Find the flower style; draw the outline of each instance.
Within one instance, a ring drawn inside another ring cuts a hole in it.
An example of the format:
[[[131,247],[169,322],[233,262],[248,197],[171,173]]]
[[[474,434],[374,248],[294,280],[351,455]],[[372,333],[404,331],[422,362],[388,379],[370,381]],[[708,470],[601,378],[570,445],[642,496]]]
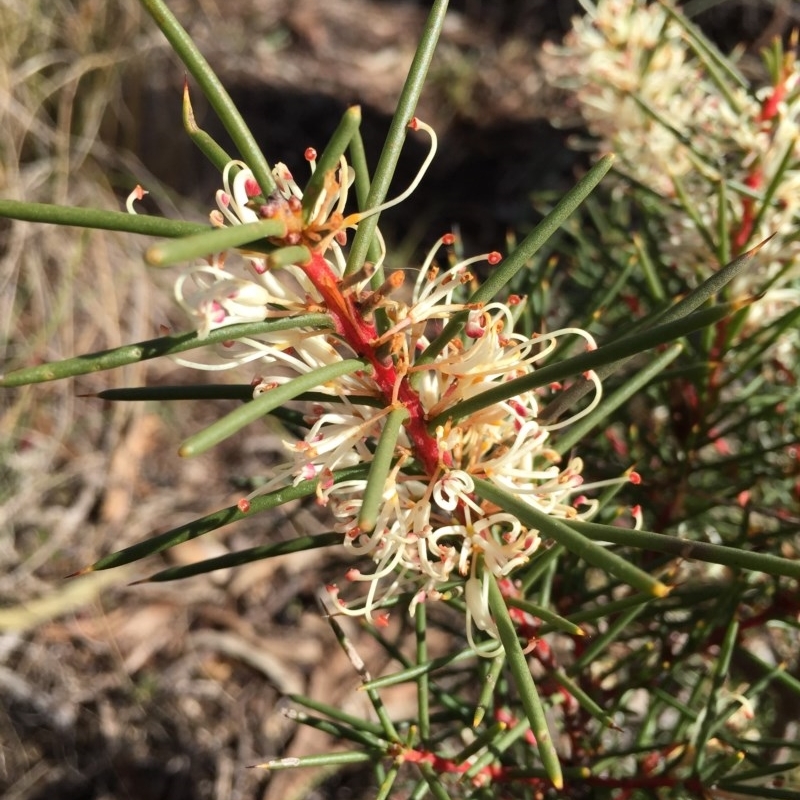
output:
[[[748,321],[751,327],[775,320],[798,301],[800,246],[794,233],[800,208],[800,96],[800,69],[792,53],[784,55],[779,46],[764,55],[772,84],[756,90],[732,66],[729,73],[711,66],[711,59],[693,37],[697,37],[677,10],[643,0],[586,0],[586,16],[573,19],[573,26],[561,47],[548,47],[543,62],[550,81],[571,91],[590,132],[599,140],[599,147],[613,149],[624,184],[641,185],[664,199],[662,214],[667,234],[662,249],[667,262],[691,282],[705,278],[724,250],[717,232],[725,227],[732,257],[777,232],[759,253],[759,265],[737,277],[731,288],[735,294],[759,295],[766,287],[770,291],[752,307]],[[720,211],[720,184],[726,187],[724,211]]]
[[[326,310],[333,330],[301,329],[242,339],[219,351],[213,363],[180,362],[207,369],[222,369],[255,361],[266,377],[254,380],[254,395],[264,393],[296,376],[356,355],[370,367],[320,386],[313,401],[295,401],[309,429],[302,440],[284,442],[289,459],[258,492],[317,478],[317,501],[329,508],[347,549],[374,562],[373,571],[348,570],[347,581],[369,585],[362,599],[346,603],[335,585],[328,588],[340,614],[364,615],[378,623],[386,621],[385,604],[402,591],[415,590],[411,610],[423,600],[440,598],[456,583],[462,586],[468,611],[468,635],[472,642],[473,626],[497,636],[488,608],[488,572],[504,578],[529,559],[540,545],[539,532],[476,495],[474,477],[486,479],[545,513],[562,518],[589,518],[598,502],[586,498],[582,459],[573,456],[564,463],[549,442],[551,432],[572,420],[547,425],[539,420],[539,404],[562,387],[523,391],[454,420],[445,413],[455,405],[532,372],[566,338],[596,347],[591,335],[575,327],[528,337],[514,332],[515,308],[525,301],[513,295],[506,303],[470,304],[467,299],[475,279],[469,268],[475,262],[499,263],[499,252],[470,258],[440,270],[433,262],[441,247],[453,244],[453,235],[442,236],[427,255],[408,300],[401,299],[405,274],[397,271],[375,289],[367,285],[381,263],[346,276],[342,251],[347,231],[367,216],[402,199],[415,187],[436,149],[433,130],[416,119],[412,126],[431,135],[431,152],[413,185],[396,200],[362,214],[343,215],[352,173],[343,158],[334,175],[327,176],[321,195],[306,224],[299,218],[302,193],[283,164],[273,169],[278,191],[264,201],[247,166],[233,161],[225,171],[212,223],[237,225],[265,218],[287,219],[286,233],[275,245],[304,244],[309,256],[276,269],[263,254],[242,251],[246,276],[235,274],[226,255],[214,255],[207,264],[191,267],[176,283],[176,297],[203,332],[241,320],[276,318],[311,310]],[[365,479],[334,481],[334,470],[371,462],[391,412],[400,409],[405,417],[374,519],[364,516]],[[431,344],[446,322],[465,317],[464,334],[437,348]],[[584,375],[594,384],[594,398],[571,419],[590,413],[603,394],[595,372]],[[448,421],[429,431],[429,421],[440,416]],[[389,322],[379,329],[376,310]],[[313,169],[314,153],[306,152]]]

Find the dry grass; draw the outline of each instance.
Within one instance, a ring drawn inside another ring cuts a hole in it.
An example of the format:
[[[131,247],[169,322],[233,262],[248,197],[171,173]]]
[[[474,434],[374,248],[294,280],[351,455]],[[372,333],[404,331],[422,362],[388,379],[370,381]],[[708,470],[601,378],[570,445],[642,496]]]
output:
[[[180,464],[175,453],[181,437],[214,418],[216,411],[189,404],[164,409],[145,405],[113,405],[78,396],[108,387],[191,379],[169,365],[151,362],[104,374],[3,392],[0,399],[0,794],[9,800],[44,798],[305,798],[325,776],[322,772],[285,773],[272,780],[246,766],[277,754],[297,755],[329,749],[332,744],[281,716],[281,696],[303,692],[365,714],[353,672],[315,608],[318,587],[342,568],[320,553],[268,562],[184,584],[126,587],[127,581],[160,567],[160,563],[64,581],[63,576],[111,551],[237,500],[231,478],[263,473],[279,446],[271,435],[248,434],[197,460]],[[142,131],[141,106],[161,75],[180,76],[148,21],[128,0],[76,0],[37,4],[8,0],[0,7],[0,194],[8,198],[115,209],[136,180],[155,190],[160,212],[180,216],[156,181],[133,156],[110,149],[104,142],[122,139],[135,144]],[[182,327],[169,302],[170,276],[148,274],[141,261],[142,242],[126,236],[13,222],[0,224],[0,316],[3,369],[49,361],[152,337],[163,324]],[[172,558],[190,562],[263,541],[265,528],[273,540],[320,527],[310,512],[296,506],[273,521],[259,520],[182,547]],[[220,7],[208,2],[192,24],[210,31],[221,19]],[[380,666],[379,656],[364,643],[364,654]],[[404,691],[386,700],[405,704]],[[329,776],[327,797],[336,792]]]
[[[178,437],[197,421],[142,406],[112,406],[75,396],[109,386],[139,384],[161,377],[170,367],[155,365],[2,393],[0,501],[0,792],[5,798],[68,797],[251,797],[264,776],[242,768],[282,744],[286,730],[271,731],[270,711],[280,689],[304,690],[301,672],[318,658],[314,643],[255,630],[236,606],[256,610],[264,595],[260,576],[239,574],[232,578],[153,590],[124,588],[126,573],[116,572],[65,583],[61,577],[102,553],[210,509],[197,506],[205,493],[215,505],[230,493],[217,458],[180,468],[174,455]],[[133,3],[94,1],[31,4],[17,0],[3,5],[0,29],[0,175],[4,197],[119,209],[118,190],[143,172],[132,157],[113,154],[102,144],[100,133],[130,119],[120,79],[132,58],[161,64],[160,41]],[[3,364],[20,365],[55,359],[151,337],[161,324],[172,322],[166,278],[154,280],[141,263],[141,243],[112,234],[15,223],[2,225],[0,316]],[[283,668],[288,646],[293,646],[292,672]]]

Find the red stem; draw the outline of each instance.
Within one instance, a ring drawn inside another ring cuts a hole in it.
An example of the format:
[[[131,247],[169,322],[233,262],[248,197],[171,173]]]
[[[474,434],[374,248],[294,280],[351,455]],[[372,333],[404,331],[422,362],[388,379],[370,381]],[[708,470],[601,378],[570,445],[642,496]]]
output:
[[[302,267],[307,276],[322,297],[337,331],[345,340],[357,356],[368,360],[373,369],[373,377],[388,404],[393,404],[394,398],[410,412],[405,426],[413,445],[416,456],[423,465],[428,476],[432,477],[447,460],[448,453],[440,453],[436,439],[427,431],[427,419],[419,397],[410,384],[406,375],[399,373],[391,357],[381,358],[376,351],[375,343],[378,333],[374,323],[366,318],[358,308],[352,295],[343,295],[340,289],[340,281],[321,254],[314,252],[309,263]]]

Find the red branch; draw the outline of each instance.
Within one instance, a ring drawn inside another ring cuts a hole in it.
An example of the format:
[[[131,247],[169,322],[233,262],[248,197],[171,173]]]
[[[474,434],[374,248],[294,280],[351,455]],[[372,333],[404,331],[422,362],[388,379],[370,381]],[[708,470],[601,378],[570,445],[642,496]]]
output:
[[[339,288],[340,281],[321,254],[314,252],[309,263],[301,267],[322,297],[333,320],[336,330],[345,340],[357,356],[368,360],[373,369],[373,377],[389,405],[395,399],[410,412],[405,426],[413,445],[416,457],[420,460],[429,476],[434,476],[442,463],[447,464],[449,454],[440,452],[435,438],[428,432],[426,416],[419,397],[410,384],[406,375],[399,373],[392,358],[378,356],[375,345],[378,333],[373,322],[365,318],[351,295],[344,295]]]

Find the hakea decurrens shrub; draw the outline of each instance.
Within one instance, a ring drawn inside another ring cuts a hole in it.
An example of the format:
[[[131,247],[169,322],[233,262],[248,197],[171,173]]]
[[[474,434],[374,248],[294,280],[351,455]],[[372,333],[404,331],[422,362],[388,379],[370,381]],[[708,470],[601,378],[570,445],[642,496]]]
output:
[[[343,157],[335,173],[325,176],[324,188],[309,216],[303,222],[302,192],[283,163],[272,170],[277,189],[266,200],[246,164],[232,161],[225,170],[211,223],[224,227],[274,218],[285,222],[285,234],[272,240],[278,245],[304,245],[311,257],[275,268],[267,256],[252,252],[220,253],[185,271],[176,281],[175,296],[202,333],[238,322],[280,318],[316,310],[329,314],[333,330],[297,328],[229,343],[201,362],[177,359],[180,364],[214,371],[249,364],[259,373],[253,381],[254,397],[307,372],[356,356],[370,366],[321,385],[313,401],[294,401],[309,431],[301,441],[284,441],[289,458],[254,495],[292,483],[318,478],[317,501],[328,508],[348,550],[375,562],[370,572],[354,566],[345,574],[348,582],[368,584],[364,595],[350,602],[340,599],[338,586],[328,588],[340,613],[364,616],[380,624],[388,618],[382,607],[400,592],[413,591],[412,610],[418,602],[442,597],[442,587],[460,577],[466,601],[470,641],[473,625],[496,636],[488,607],[485,569],[502,578],[527,561],[540,545],[539,533],[475,494],[473,476],[485,479],[551,516],[585,520],[596,511],[597,501],[586,496],[586,491],[616,480],[584,484],[582,458],[573,455],[564,462],[550,444],[551,432],[590,412],[601,399],[601,383],[593,371],[584,375],[595,386],[592,400],[570,418],[548,425],[539,420],[539,405],[563,387],[555,383],[544,391],[528,391],[430,430],[428,422],[455,404],[532,371],[553,353],[562,339],[583,339],[585,349],[595,349],[593,337],[581,329],[567,328],[530,337],[514,332],[515,310],[525,299],[512,295],[504,302],[468,304],[465,300],[476,280],[469,267],[476,262],[498,263],[502,256],[496,252],[436,266],[436,254],[455,240],[450,233],[439,238],[419,270],[413,288],[405,289],[405,273],[396,270],[376,289],[369,284],[384,260],[346,276],[343,250],[348,232],[367,216],[405,199],[417,184],[434,153],[437,137],[427,125],[415,119],[410,127],[427,131],[433,144],[427,161],[407,192],[379,208],[346,216],[345,205],[353,174]],[[389,413],[403,408],[403,426],[394,449],[393,461],[376,513],[366,520],[362,512],[367,479],[334,481],[334,470],[372,461]],[[466,314],[463,334],[434,349],[430,342],[456,314]],[[375,320],[379,310],[388,322],[380,330]],[[310,148],[305,155],[314,171],[316,154]],[[638,479],[634,472],[619,480]]]

